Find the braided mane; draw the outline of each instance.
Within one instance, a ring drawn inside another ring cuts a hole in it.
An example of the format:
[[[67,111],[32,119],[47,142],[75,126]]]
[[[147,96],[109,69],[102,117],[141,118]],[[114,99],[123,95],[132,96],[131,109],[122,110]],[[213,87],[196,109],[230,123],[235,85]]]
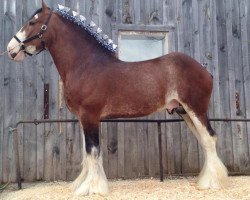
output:
[[[87,22],[85,17],[74,11],[70,11],[70,8],[60,5],[58,5],[58,7],[56,11],[59,15],[68,20],[72,22],[76,25],[80,27],[85,30],[88,34],[95,38],[98,43],[103,47],[108,50],[114,53],[117,49],[117,45],[113,44],[113,42],[107,35],[103,34],[101,34],[102,30],[98,27],[96,27],[96,24],[92,21],[89,23]]]

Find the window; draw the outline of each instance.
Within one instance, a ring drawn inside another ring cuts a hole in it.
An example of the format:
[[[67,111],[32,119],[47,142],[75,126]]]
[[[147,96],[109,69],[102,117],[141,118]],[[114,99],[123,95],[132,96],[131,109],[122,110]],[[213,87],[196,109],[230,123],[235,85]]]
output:
[[[161,32],[144,32],[126,31],[122,31],[119,35],[118,41],[119,49],[119,59],[123,60],[124,61],[138,61],[147,60],[159,57],[168,53],[168,46],[167,33]]]

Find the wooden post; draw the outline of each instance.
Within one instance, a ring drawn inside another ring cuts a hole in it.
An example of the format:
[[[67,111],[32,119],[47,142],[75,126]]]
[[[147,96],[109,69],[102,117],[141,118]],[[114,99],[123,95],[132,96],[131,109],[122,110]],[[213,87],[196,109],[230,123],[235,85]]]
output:
[[[162,138],[161,127],[161,123],[159,122],[157,122],[158,132],[158,137],[159,153],[159,163],[160,177],[160,181],[163,182],[163,169],[162,154]]]

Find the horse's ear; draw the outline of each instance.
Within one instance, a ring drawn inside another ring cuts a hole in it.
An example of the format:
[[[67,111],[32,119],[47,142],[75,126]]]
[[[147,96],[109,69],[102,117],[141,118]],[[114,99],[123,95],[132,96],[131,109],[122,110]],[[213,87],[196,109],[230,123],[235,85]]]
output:
[[[42,9],[44,12],[47,8],[48,10],[48,7],[44,0],[42,0]]]

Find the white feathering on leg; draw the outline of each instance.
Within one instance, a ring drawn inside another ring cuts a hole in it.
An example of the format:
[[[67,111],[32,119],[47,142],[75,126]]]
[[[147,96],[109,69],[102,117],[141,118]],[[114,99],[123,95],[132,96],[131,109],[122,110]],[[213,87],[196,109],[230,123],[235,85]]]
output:
[[[108,190],[108,184],[106,176],[103,167],[102,162],[102,158],[101,153],[99,156],[98,154],[98,150],[94,147],[93,147],[90,155],[87,155],[85,160],[83,163],[83,170],[79,177],[80,180],[81,178],[81,182],[79,185],[79,180],[73,185],[78,185],[76,189],[74,194],[77,195],[85,195],[94,194],[107,195],[109,191]]]
[[[227,176],[228,173],[226,168],[218,156],[216,150],[216,137],[214,136],[210,136],[210,135],[205,126],[203,126],[199,119],[193,114],[189,112],[189,116],[190,116],[196,128],[199,133],[199,141],[202,147],[204,153],[205,159],[204,165],[201,172],[200,173],[197,184],[198,189],[216,189],[223,188],[226,184]]]

